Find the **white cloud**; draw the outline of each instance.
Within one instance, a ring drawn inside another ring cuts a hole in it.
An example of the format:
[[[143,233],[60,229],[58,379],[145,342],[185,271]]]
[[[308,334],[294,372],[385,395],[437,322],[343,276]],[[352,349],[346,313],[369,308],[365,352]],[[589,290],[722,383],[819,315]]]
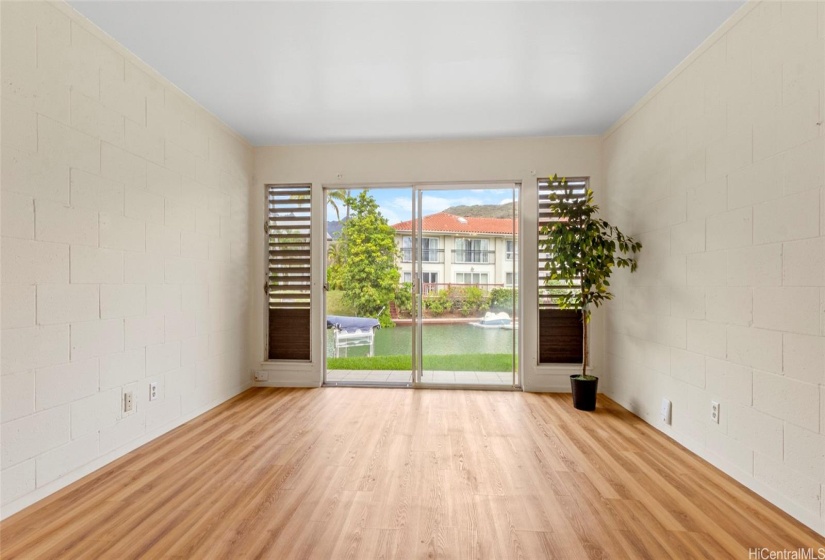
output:
[[[387,208],[382,207],[378,209],[387,220],[389,225],[392,225],[408,220],[409,218],[404,219],[399,217],[399,216],[394,210]]]

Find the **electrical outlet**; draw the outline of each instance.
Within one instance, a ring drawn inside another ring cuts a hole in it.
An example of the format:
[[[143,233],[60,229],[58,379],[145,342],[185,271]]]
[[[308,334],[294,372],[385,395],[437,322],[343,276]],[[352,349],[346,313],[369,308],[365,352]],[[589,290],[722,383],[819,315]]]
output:
[[[719,424],[720,409],[720,405],[717,401],[712,401],[711,405],[711,420],[715,423]]]
[[[152,401],[156,400],[158,397],[158,383],[156,382],[151,382],[149,385],[149,400]]]
[[[268,381],[268,372],[264,371],[256,371],[254,375],[254,378],[256,382],[263,382]]]
[[[129,391],[124,393],[123,398],[123,413],[130,413],[134,411],[134,405],[133,392]]]
[[[660,413],[661,420],[666,424],[671,424],[672,408],[672,404],[670,400],[665,398],[662,401]]]

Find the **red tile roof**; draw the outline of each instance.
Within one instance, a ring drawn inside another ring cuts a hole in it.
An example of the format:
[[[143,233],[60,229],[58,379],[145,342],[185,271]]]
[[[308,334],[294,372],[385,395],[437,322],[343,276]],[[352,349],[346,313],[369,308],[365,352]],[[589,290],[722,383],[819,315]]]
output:
[[[468,233],[505,234],[514,234],[514,220],[507,218],[461,217],[443,212],[423,217],[423,232]],[[392,225],[398,232],[405,232],[412,231],[413,221],[409,220]]]

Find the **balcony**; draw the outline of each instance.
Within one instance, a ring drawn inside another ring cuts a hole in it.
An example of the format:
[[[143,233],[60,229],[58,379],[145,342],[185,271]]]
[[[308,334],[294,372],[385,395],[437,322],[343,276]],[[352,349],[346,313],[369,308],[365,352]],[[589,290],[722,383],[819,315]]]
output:
[[[495,264],[495,251],[485,250],[460,250],[452,250],[452,263],[460,264],[464,263],[475,264]]]

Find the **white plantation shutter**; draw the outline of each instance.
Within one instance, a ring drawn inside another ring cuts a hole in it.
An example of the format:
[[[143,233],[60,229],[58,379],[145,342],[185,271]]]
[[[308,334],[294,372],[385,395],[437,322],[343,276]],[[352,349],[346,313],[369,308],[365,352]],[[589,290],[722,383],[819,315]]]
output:
[[[553,258],[552,254],[539,252],[538,257],[539,352],[539,363],[582,363],[582,325],[580,312],[560,309],[558,303],[559,295],[576,287],[579,283],[575,282],[573,288],[558,282],[546,283],[549,275],[544,269],[545,264]],[[539,204],[538,215],[539,237],[540,242],[545,239],[540,228],[556,219],[550,211],[555,205],[584,198],[588,187],[588,178],[568,178],[566,185],[562,186],[560,181],[551,181],[547,179],[539,179],[538,184]],[[559,198],[556,202],[550,200],[553,193]]]
[[[309,360],[310,350],[311,264],[311,185],[267,185],[268,212],[267,217],[268,271],[267,288],[269,307],[269,359],[292,359]]]
[[[566,186],[562,186],[560,181],[552,182],[547,179],[539,179],[538,183],[539,197],[539,212],[538,216],[539,230],[539,240],[541,245],[545,238],[541,232],[543,226],[557,219],[551,212],[551,208],[558,204],[563,204],[567,201],[580,200],[584,198],[589,181],[585,178],[568,178]],[[558,308],[558,294],[562,291],[570,291],[567,286],[557,282],[557,287],[546,283],[549,273],[543,269],[545,264],[552,259],[552,255],[547,253],[538,253],[538,296],[540,309]],[[556,203],[551,200],[553,193],[560,199]],[[578,285],[578,281],[573,284]]]

